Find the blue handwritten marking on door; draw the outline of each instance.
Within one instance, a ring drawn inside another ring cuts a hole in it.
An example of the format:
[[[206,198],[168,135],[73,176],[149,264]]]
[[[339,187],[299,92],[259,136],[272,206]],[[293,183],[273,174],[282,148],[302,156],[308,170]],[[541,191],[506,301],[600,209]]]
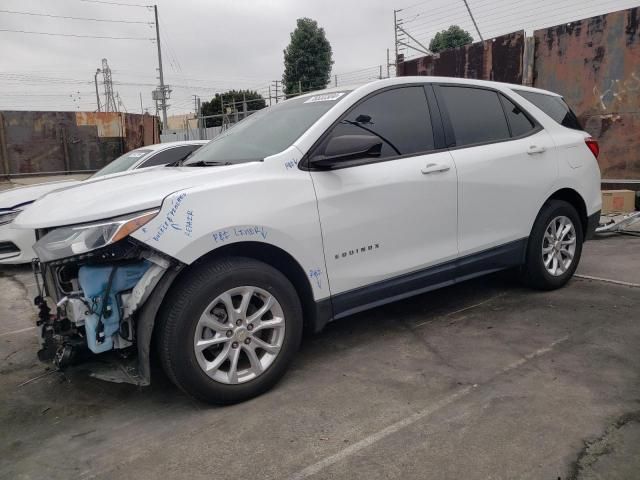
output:
[[[290,169],[294,169],[298,164],[298,160],[296,159],[292,159],[290,160],[285,162],[285,166],[287,170]]]
[[[261,226],[252,226],[250,227],[236,227],[229,229],[218,230],[212,234],[212,237],[216,243],[224,243],[229,240],[236,239],[256,238],[266,240],[268,234],[268,230]]]
[[[309,276],[311,279],[316,281],[317,286],[321,289],[322,287],[322,282],[321,284],[322,276],[322,270],[318,268],[314,268],[316,269],[310,269],[309,272]]]

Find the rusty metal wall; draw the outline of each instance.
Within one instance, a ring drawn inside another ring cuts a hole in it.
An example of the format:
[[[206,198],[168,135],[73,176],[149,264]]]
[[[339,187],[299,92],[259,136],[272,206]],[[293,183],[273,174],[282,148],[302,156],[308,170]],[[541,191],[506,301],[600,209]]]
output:
[[[514,83],[522,83],[523,75],[523,58],[525,43],[525,31],[517,31],[482,42],[478,42],[453,49],[446,50],[436,54],[402,62],[398,64],[398,76],[422,75],[447,76],[500,81]]]
[[[52,172],[64,172],[86,170],[95,170],[101,168],[125,152],[143,146],[159,142],[159,136],[157,118],[149,115],[130,114],[110,112],[50,112],[4,111],[0,113],[0,176]]]
[[[632,8],[540,30],[534,32],[535,41],[534,86],[560,93],[574,109],[588,132],[598,139],[601,151],[599,160],[603,178],[614,179],[640,179],[640,8]]]

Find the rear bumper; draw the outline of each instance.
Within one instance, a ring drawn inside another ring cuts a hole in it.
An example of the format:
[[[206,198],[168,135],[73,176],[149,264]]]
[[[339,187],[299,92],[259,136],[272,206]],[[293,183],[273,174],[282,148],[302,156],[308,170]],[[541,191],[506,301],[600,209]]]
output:
[[[587,218],[587,227],[585,233],[585,240],[589,240],[593,238],[595,234],[596,228],[598,227],[600,219],[601,212],[600,210],[595,213],[591,215]]]

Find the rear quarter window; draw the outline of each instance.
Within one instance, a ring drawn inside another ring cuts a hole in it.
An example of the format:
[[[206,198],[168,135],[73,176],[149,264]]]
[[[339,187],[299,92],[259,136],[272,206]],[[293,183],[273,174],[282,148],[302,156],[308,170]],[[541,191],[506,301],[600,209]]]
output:
[[[515,92],[533,104],[558,123],[563,126],[576,130],[584,130],[577,117],[562,97],[535,92],[514,89]]]

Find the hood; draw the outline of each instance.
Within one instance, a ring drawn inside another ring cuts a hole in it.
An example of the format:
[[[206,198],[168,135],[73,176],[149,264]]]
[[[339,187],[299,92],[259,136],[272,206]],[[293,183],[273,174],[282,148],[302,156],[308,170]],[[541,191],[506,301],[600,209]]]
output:
[[[90,222],[118,216],[161,206],[163,199],[168,195],[174,192],[196,186],[207,185],[248,174],[263,162],[248,163],[226,166],[198,167],[164,167],[131,171],[124,175],[113,175],[86,180],[71,188],[51,192],[40,199],[19,215],[14,222],[14,227],[36,229]]]
[[[5,209],[11,209],[18,206],[32,202],[44,195],[52,191],[71,186],[76,185],[82,181],[77,180],[67,180],[63,181],[59,181],[16,187],[6,190],[0,192],[0,210]]]

